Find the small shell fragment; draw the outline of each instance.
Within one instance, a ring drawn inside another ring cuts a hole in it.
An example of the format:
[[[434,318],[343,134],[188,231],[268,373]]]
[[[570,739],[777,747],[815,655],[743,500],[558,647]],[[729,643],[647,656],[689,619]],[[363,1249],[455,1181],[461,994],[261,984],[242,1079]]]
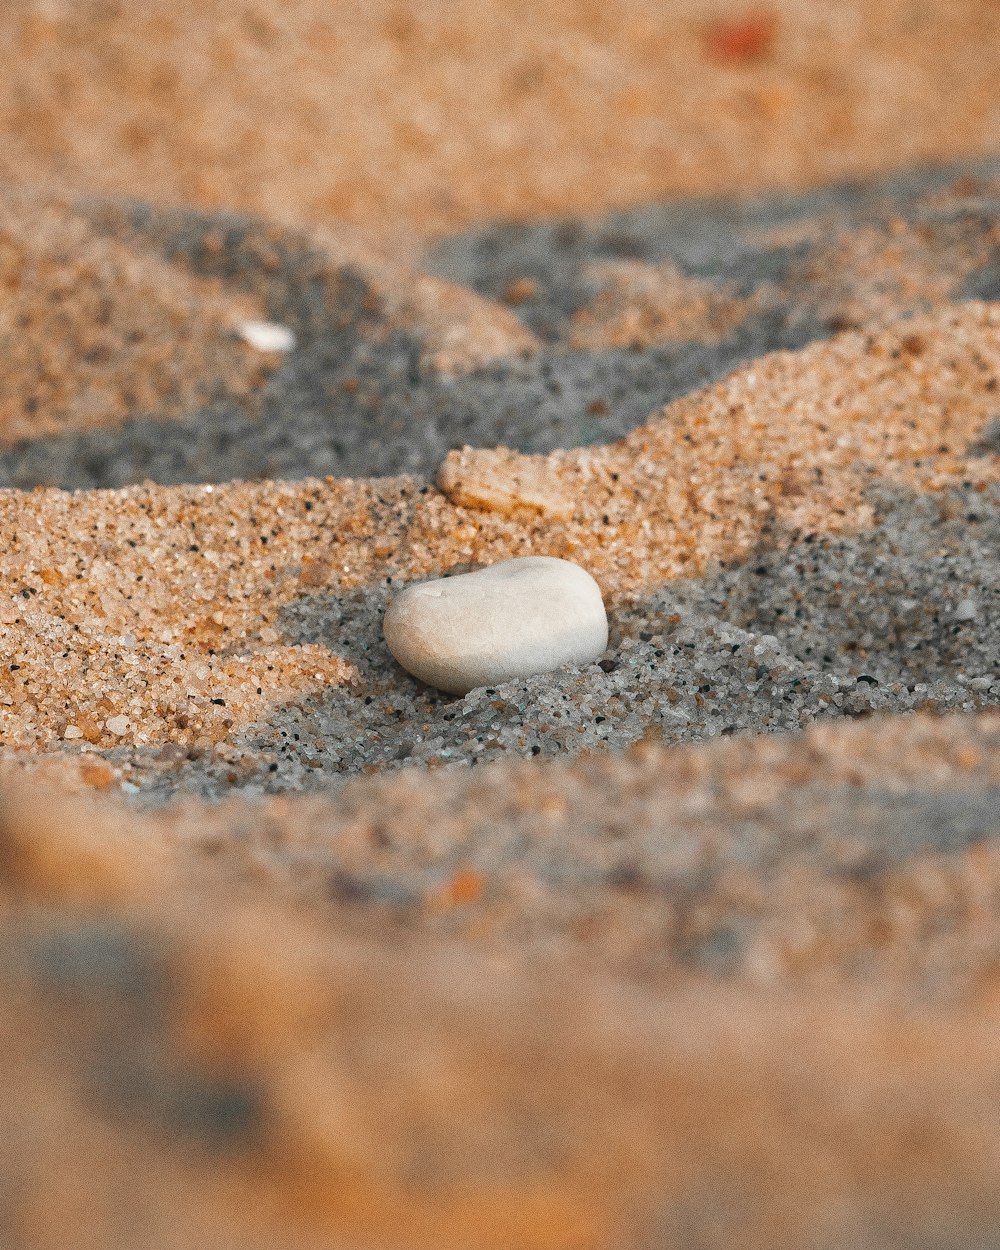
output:
[[[288,353],[296,348],[296,334],[288,327],[280,324],[260,321],[250,321],[242,324],[238,329],[239,336],[252,347],[260,352],[279,353]]]

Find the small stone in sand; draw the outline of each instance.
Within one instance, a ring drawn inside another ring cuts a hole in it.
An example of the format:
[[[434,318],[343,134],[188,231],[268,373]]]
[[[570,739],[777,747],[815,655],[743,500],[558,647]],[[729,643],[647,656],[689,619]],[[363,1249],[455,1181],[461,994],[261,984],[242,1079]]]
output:
[[[566,664],[587,664],[597,659],[608,645],[608,622],[599,586],[585,570],[569,561],[545,557],[511,559],[472,573],[437,579],[408,587],[391,602],[384,619],[385,640],[397,661],[414,676],[446,692],[463,695],[473,689],[550,671]]]
[[[238,331],[240,337],[252,347],[260,352],[283,353],[291,352],[296,347],[296,336],[289,327],[276,323],[252,321],[241,324]]]

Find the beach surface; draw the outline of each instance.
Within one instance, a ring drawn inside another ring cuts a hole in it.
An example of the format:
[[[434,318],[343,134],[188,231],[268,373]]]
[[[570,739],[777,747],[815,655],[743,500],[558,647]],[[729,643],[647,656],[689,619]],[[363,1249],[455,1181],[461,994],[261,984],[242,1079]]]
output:
[[[903,1250],[992,1248],[1000,1215],[995,1119],[1000,1008],[1000,52],[994,0],[919,3],[627,4],[413,3],[16,1],[0,17],[0,347],[0,1050],[7,1074],[0,1115],[0,1244],[13,1250],[420,1250]],[[381,635],[385,607],[405,585],[522,556],[555,556],[584,566],[602,589],[611,635],[599,660],[453,697],[422,684],[396,665]]]

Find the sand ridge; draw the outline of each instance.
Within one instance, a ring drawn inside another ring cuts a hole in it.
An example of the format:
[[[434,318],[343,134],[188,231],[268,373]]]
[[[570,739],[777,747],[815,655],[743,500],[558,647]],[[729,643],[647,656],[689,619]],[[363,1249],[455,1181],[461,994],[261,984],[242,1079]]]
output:
[[[245,399],[260,386],[277,361],[263,358],[238,339],[238,326],[262,312],[257,300],[212,288],[219,285],[181,275],[169,265],[134,256],[120,243],[95,237],[87,222],[67,204],[8,191],[3,198],[3,229],[0,238],[0,283],[5,291],[0,337],[4,366],[0,403],[0,440],[4,443],[117,424],[137,410],[175,417],[224,398]]]
[[[996,458],[967,456],[995,411],[1000,359],[1000,318],[992,306],[973,302],[874,334],[846,333],[828,344],[764,359],[702,394],[680,401],[616,446],[553,453],[546,464],[573,507],[573,517],[455,505],[443,494],[410,481],[269,483],[70,494],[54,491],[0,494],[11,536],[0,565],[9,588],[0,608],[5,644],[13,657],[3,674],[2,733],[10,745],[49,747],[62,742],[209,745],[246,726],[267,701],[306,697],[333,681],[359,681],[353,655],[379,649],[379,636],[331,638],[328,645],[282,646],[281,611],[304,594],[419,578],[528,553],[581,560],[598,580],[610,605],[716,562],[744,559],[768,534],[779,546],[797,535],[858,530],[879,523],[863,493],[874,475],[932,494],[960,484],[983,491],[997,480]],[[511,463],[498,453],[495,472],[502,488]],[[488,474],[492,452],[479,452],[477,472]],[[461,497],[461,455],[450,488]],[[517,476],[507,492],[517,503]]]

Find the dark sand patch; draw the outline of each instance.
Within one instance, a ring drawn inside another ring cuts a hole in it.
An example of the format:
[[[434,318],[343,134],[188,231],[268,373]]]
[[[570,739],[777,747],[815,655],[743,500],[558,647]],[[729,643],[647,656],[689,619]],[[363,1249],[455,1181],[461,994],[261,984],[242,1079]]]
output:
[[[294,329],[298,348],[282,362],[268,360],[268,378],[234,396],[223,372],[192,373],[170,356],[170,377],[185,376],[188,391],[153,403],[161,374],[137,358],[117,389],[120,403],[91,428],[0,448],[0,484],[77,488],[273,477],[431,475],[453,447],[506,445],[532,454],[611,441],[628,433],[658,408],[773,350],[794,349],[852,327],[866,330],[987,289],[1000,242],[1000,206],[994,184],[952,171],[803,196],[740,204],[693,204],[607,220],[497,230],[439,247],[429,263],[460,286],[397,265],[343,232],[295,232],[239,217],[157,212],[140,206],[81,206],[90,224],[137,268],[170,273],[172,283],[213,282],[237,303],[251,297],[269,318]],[[85,343],[59,363],[60,384],[78,388],[90,365]],[[194,318],[184,330],[209,362],[219,350],[214,322],[205,333]],[[10,402],[26,421],[38,398],[13,377]],[[532,283],[534,294],[509,309],[496,302],[518,281]],[[67,326],[88,322],[86,312],[66,304],[61,314]],[[250,349],[230,344],[245,372]],[[190,390],[197,375],[212,399]]]

